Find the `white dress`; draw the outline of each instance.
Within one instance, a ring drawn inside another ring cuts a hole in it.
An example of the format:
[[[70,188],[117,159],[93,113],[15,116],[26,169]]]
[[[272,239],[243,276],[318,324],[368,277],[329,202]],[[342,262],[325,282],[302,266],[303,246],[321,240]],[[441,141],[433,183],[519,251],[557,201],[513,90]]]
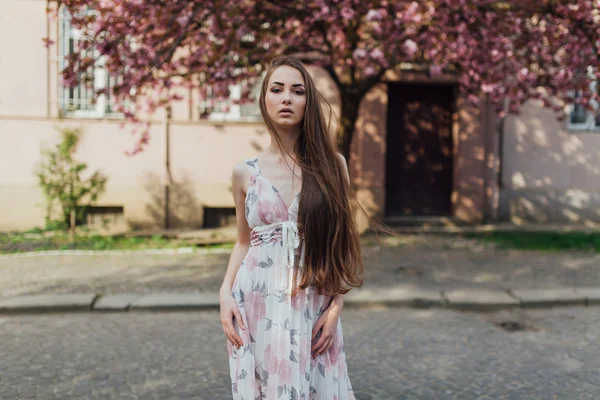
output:
[[[251,230],[251,246],[239,269],[232,286],[232,295],[238,304],[246,330],[241,329],[235,324],[236,330],[243,340],[243,346],[238,349],[227,341],[233,398],[237,400],[278,399],[351,400],[355,398],[348,376],[341,323],[338,319],[337,329],[333,343],[329,350],[313,359],[311,355],[311,337],[313,326],[333,298],[317,294],[312,286],[290,298],[292,284],[294,259],[298,257],[299,237],[297,218],[299,196],[287,207],[282,197],[277,190],[260,172],[258,162],[256,158],[246,161],[251,176],[245,202],[245,215]],[[302,251],[298,278],[302,271]]]

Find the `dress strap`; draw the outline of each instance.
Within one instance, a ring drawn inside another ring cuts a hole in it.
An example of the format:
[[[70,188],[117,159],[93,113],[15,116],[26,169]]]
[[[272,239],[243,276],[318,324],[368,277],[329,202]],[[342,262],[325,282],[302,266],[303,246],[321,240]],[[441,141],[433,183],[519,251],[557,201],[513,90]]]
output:
[[[251,159],[246,160],[246,166],[247,164],[249,170],[252,175],[256,175],[260,174],[260,169],[258,165],[258,158],[256,157]]]

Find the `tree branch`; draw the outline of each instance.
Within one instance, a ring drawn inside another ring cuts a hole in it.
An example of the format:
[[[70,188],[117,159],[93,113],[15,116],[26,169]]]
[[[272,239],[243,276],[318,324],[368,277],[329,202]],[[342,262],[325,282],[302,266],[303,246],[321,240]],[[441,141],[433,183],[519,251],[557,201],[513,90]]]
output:
[[[160,65],[170,60],[181,43],[188,35],[189,32],[188,29],[194,21],[201,8],[201,6],[198,2],[194,7],[191,15],[186,24],[182,29],[181,33],[177,39],[173,41],[172,45],[168,48],[166,52],[166,56],[161,60],[162,57],[165,53],[157,55],[151,64],[151,69],[156,68]],[[170,26],[181,15],[181,11],[179,14],[173,16]],[[169,32],[165,33],[165,38],[169,37]]]

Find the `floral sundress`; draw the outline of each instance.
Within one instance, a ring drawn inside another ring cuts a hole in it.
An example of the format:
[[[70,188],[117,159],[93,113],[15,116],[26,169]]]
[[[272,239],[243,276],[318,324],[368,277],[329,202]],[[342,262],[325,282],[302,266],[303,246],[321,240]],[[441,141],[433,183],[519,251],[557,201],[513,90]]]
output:
[[[339,318],[334,340],[329,350],[315,358],[311,357],[311,338],[313,326],[332,300],[330,296],[318,295],[311,285],[291,298],[294,259],[300,256],[298,278],[302,273],[303,249],[299,249],[300,234],[297,225],[299,195],[288,207],[275,187],[261,173],[257,158],[245,161],[251,173],[245,201],[245,215],[251,230],[251,246],[237,273],[232,286],[232,295],[236,300],[246,329],[240,329],[236,322],[234,327],[243,341],[243,346],[238,349],[227,340],[233,400],[285,399],[324,400],[355,400],[348,375],[341,322]]]

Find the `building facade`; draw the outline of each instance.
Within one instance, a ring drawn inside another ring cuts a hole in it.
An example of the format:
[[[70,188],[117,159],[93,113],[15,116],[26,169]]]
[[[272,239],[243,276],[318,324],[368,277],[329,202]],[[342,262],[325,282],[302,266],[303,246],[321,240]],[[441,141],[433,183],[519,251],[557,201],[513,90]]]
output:
[[[255,106],[224,105],[207,120],[200,119],[205,105],[192,93],[184,93],[185,100],[173,105],[171,120],[167,120],[163,111],[155,114],[150,128],[151,142],[139,155],[127,156],[135,142],[128,126],[121,127],[122,118],[112,109],[110,98],[95,99],[85,88],[62,89],[58,80],[64,54],[72,49],[78,37],[65,18],[53,19],[46,14],[46,0],[5,0],[0,3],[0,189],[0,231],[27,229],[44,225],[47,208],[35,175],[42,148],[56,144],[61,127],[81,128],[84,135],[76,157],[108,176],[107,190],[90,211],[87,222],[108,221],[119,229],[164,228],[165,195],[167,154],[173,181],[169,193],[169,227],[191,229],[226,224],[232,218],[231,173],[234,163],[253,156],[267,146],[270,139]],[[600,181],[600,121],[576,108],[568,121],[558,122],[553,114],[531,101],[520,116],[506,118],[502,131],[490,108],[470,109],[458,95],[456,78],[447,75],[435,79],[412,71],[396,75],[391,73],[369,92],[361,104],[352,147],[351,176],[359,200],[368,214],[392,224],[410,222],[480,223],[491,220],[590,223],[600,222]],[[309,68],[319,88],[339,115],[340,96],[324,70]],[[109,86],[113,83],[99,67],[93,74],[95,87]],[[48,50],[43,44],[42,38],[51,37],[57,44]],[[360,217],[362,228],[368,226],[369,217]]]

